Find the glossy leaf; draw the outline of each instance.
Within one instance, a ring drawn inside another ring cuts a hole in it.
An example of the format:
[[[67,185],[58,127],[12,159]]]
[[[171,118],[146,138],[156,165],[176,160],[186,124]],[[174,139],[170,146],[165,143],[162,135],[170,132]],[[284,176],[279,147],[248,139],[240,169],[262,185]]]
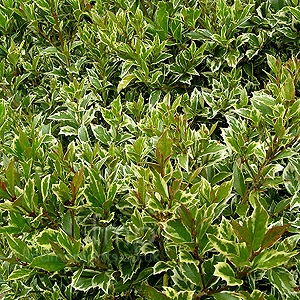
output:
[[[46,271],[51,272],[58,271],[62,270],[65,266],[65,263],[59,257],[52,255],[41,255],[43,256],[38,256],[33,259],[30,265],[30,267],[33,267],[40,268]]]
[[[246,190],[246,186],[244,177],[240,169],[236,163],[233,168],[233,177],[234,181],[233,182],[233,186],[239,195],[243,197]]]
[[[220,262],[215,266],[215,270],[214,275],[221,278],[226,281],[229,286],[241,285],[243,284],[243,280],[239,279],[237,279],[233,270],[229,264],[225,262]]]

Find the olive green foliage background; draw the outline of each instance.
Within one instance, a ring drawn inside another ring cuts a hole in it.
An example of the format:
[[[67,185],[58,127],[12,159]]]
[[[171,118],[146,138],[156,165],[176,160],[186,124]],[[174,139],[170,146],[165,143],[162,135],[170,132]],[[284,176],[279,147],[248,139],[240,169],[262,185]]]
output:
[[[173,0],[119,0],[115,1],[59,0],[16,1],[2,0],[0,4],[0,225],[0,288],[4,299],[159,299],[273,300],[299,299],[299,257],[300,158],[299,133],[300,109],[299,88],[300,10],[298,0],[241,1]]]

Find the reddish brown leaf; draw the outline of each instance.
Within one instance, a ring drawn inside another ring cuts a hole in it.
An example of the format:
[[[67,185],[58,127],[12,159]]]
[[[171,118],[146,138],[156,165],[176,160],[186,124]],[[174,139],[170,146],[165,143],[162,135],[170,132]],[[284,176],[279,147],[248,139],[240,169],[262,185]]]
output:
[[[263,239],[261,246],[262,249],[265,249],[271,247],[281,236],[289,227],[291,225],[289,222],[288,224],[277,226],[274,227],[268,230]]]

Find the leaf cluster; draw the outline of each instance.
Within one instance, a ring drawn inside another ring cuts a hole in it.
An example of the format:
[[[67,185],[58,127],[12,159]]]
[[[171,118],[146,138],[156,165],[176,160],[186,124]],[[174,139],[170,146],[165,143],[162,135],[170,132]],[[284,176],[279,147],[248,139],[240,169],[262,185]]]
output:
[[[2,299],[101,299],[198,300],[202,299],[231,300],[299,300],[300,178],[300,98],[299,90],[300,10],[298,0],[219,0],[215,1],[203,0],[98,0],[94,1],[72,0],[0,0],[0,9],[0,291]]]

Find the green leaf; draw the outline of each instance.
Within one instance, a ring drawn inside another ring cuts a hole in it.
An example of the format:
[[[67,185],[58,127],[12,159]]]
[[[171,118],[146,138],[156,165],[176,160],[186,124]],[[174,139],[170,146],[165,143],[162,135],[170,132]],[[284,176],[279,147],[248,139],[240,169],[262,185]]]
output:
[[[72,185],[75,187],[76,191],[77,192],[81,186],[84,179],[84,172],[83,167],[78,171],[76,172],[72,180]]]
[[[255,200],[255,205],[254,210],[250,218],[246,221],[246,226],[252,237],[252,246],[254,251],[256,251],[261,247],[262,243],[262,242],[267,231],[267,227],[269,216],[267,212],[258,200]]]
[[[299,292],[297,293],[296,291],[297,285],[292,274],[285,268],[281,267],[276,267],[278,268],[274,268],[267,271],[267,275],[270,282],[280,293],[283,298],[295,297],[295,299],[299,297]]]
[[[176,158],[178,159],[178,163],[185,171],[189,172],[189,158],[188,154],[182,153]]]
[[[71,283],[73,287],[76,285],[84,269],[84,265],[81,266],[81,267],[76,270],[73,274]]]
[[[229,145],[233,151],[234,150],[237,154],[241,154],[241,150],[236,138],[234,137],[226,137],[226,140]]]
[[[117,193],[119,187],[118,186],[116,182],[114,182],[109,188],[107,195],[107,202],[106,200],[103,204],[103,207],[106,211],[110,211],[111,208],[114,202],[113,202]]]
[[[149,103],[150,107],[154,107],[159,100],[161,95],[161,91],[159,90],[154,90],[156,91],[152,91],[149,98]]]
[[[246,187],[244,177],[240,169],[236,163],[235,162],[233,169],[233,176],[234,182],[233,180],[233,185],[238,194],[242,197],[244,196],[246,189]]]
[[[212,34],[209,30],[203,29],[198,29],[198,27],[196,31],[192,31],[187,34],[187,38],[188,37],[193,40],[211,40]]]
[[[275,156],[274,160],[278,160],[286,158],[289,158],[298,154],[294,151],[290,149],[285,149],[281,152],[279,152],[281,153]]]
[[[215,175],[214,175],[211,181],[211,185],[214,185],[223,180],[232,175],[232,173],[228,172],[219,172]]]
[[[62,227],[65,232],[71,237],[75,238],[75,240],[79,240],[80,236],[80,229],[76,219],[74,215],[74,217],[72,217],[72,213],[70,209],[64,214],[64,216],[62,222]]]
[[[80,250],[81,245],[80,241],[73,239],[63,231],[61,231],[57,236],[57,240],[62,248],[66,250],[71,256],[75,258],[78,254]]]
[[[153,269],[153,273],[154,275],[159,274],[164,272],[168,272],[167,271],[173,268],[173,266],[168,262],[163,261],[159,261],[154,265]]]
[[[275,9],[275,11],[277,11],[281,9],[285,6],[285,1],[283,0],[270,0],[271,7]]]
[[[44,176],[41,181],[41,189],[43,201],[45,201],[49,193],[50,188],[50,184],[51,176],[50,174],[45,176]]]
[[[58,54],[59,52],[57,48],[55,47],[49,47],[47,48],[42,51],[42,54]]]
[[[131,280],[133,276],[137,271],[137,269],[135,267],[134,263],[131,263],[127,260],[122,260],[120,263],[120,275],[124,282],[128,281],[126,280]]]
[[[287,117],[291,117],[298,113],[300,108],[300,99],[296,99],[298,100],[294,100],[296,101],[290,106],[289,111],[287,115]]]
[[[14,238],[8,235],[6,237],[8,244],[12,251],[16,253],[22,259],[28,255],[29,251],[29,249],[26,243],[23,241],[17,238]]]
[[[87,271],[86,270],[82,271],[80,268],[80,270],[77,274],[76,272],[76,276],[73,281],[73,278],[72,281],[72,287],[76,290],[78,290],[86,292],[92,288],[93,288],[93,285],[92,280],[96,275],[100,274],[99,272],[91,270]]]
[[[299,23],[300,21],[300,10],[297,6],[296,8],[294,7],[289,7],[291,6],[288,7],[289,9],[298,21]]]
[[[191,236],[190,234],[182,223],[181,220],[177,219],[175,220],[170,220],[163,224],[164,230],[167,236],[169,236],[174,242],[179,243],[191,243],[192,241]]]
[[[224,182],[224,183],[220,184],[222,185],[218,188],[218,190],[216,194],[217,202],[219,203],[226,200],[229,196],[231,192],[233,184],[233,179],[229,181]]]
[[[9,190],[11,194],[11,196],[14,196],[14,192],[15,178],[15,172],[14,163],[14,159],[12,159],[7,167],[5,173],[5,177],[6,175]]]
[[[244,298],[235,295],[230,292],[223,291],[223,292],[218,293],[213,295],[213,297],[217,300],[240,300]]]
[[[9,217],[10,219],[9,224],[16,227],[21,231],[26,228],[28,228],[28,224],[25,219],[21,214],[12,212],[9,212]]]
[[[217,204],[212,204],[207,207],[206,208],[206,204],[204,204],[199,210],[198,208],[195,218],[195,226],[196,228],[198,241],[202,240],[205,234],[209,228],[215,217],[215,211]]]
[[[282,138],[284,135],[285,131],[284,122],[282,117],[279,117],[276,121],[274,125],[275,132],[279,138]]]
[[[63,204],[69,202],[67,201],[71,201],[72,197],[70,191],[70,190],[66,184],[62,181],[59,181],[59,184],[53,184],[52,186],[52,190],[53,192],[57,197]]]
[[[234,241],[230,241],[220,238],[217,237],[211,234],[207,234],[209,240],[213,245],[216,250],[227,257],[230,261],[238,267],[241,267],[250,266],[249,258],[250,252],[250,250],[248,246],[244,243],[237,243]]]
[[[170,158],[172,154],[172,150],[173,142],[171,138],[169,138],[168,133],[169,132],[165,131],[164,132],[162,135],[158,140],[156,147],[156,158],[158,162],[161,166],[164,166],[169,158]]]
[[[164,287],[164,291],[168,297],[169,296],[171,299],[182,300],[190,300],[194,299],[194,296],[195,292],[193,291],[179,291],[179,292],[174,289],[170,287]],[[176,1],[178,0],[174,0]]]
[[[152,171],[155,177],[154,181],[155,189],[158,193],[167,198],[169,198],[168,188],[167,184],[163,178],[162,178],[160,174],[155,171]]]
[[[243,204],[241,203],[237,206],[236,211],[236,212],[239,216],[244,217],[246,216],[249,209],[249,205],[247,204]]]
[[[239,295],[243,298],[240,299],[247,300],[259,300],[266,299],[266,298],[263,298],[267,295],[263,292],[258,290],[253,290],[251,294],[250,293],[246,291],[242,291],[236,294]],[[269,300],[269,298],[267,298],[267,299]]]
[[[67,111],[60,111],[56,113],[49,116],[48,118],[52,120],[61,121],[69,121],[74,122],[76,120],[75,115],[72,115],[72,113]]]
[[[117,117],[118,115],[122,113],[122,107],[121,98],[119,94],[117,97],[117,98],[112,101],[111,106],[113,114]]]
[[[134,283],[139,283],[146,280],[149,277],[154,273],[153,270],[155,268],[151,267],[150,267],[143,269],[139,274],[137,278],[138,279],[135,279]]]
[[[58,271],[62,270],[65,266],[65,263],[58,257],[54,255],[40,255],[42,256],[35,257],[32,262],[31,261],[30,267],[34,267],[44,269],[45,271],[52,272]]]
[[[295,208],[300,207],[300,193],[297,191],[292,198],[291,202],[290,203],[290,209],[293,210]]]
[[[67,125],[68,126],[64,126],[60,127],[59,135],[60,134],[67,136],[71,136],[73,135],[77,136],[78,132],[79,131],[75,128],[71,126]]]
[[[252,105],[257,109],[264,115],[273,115],[273,109],[276,104],[276,100],[274,98],[267,94],[263,93],[254,92],[254,94],[252,98],[251,99]]]
[[[249,231],[245,226],[241,225],[236,221],[233,218],[231,221],[231,225],[234,230],[241,238],[249,247],[252,247],[253,242],[251,233]]]
[[[10,202],[6,201],[8,202],[0,203],[0,208],[3,210],[11,211],[12,212],[19,213],[23,210],[18,209],[16,205],[15,204],[16,202],[13,203],[13,204],[9,201]],[[8,194],[4,193],[1,193],[1,192],[0,190],[1,196],[3,198]]]
[[[155,300],[153,299],[166,300],[171,300],[171,298],[170,298],[164,294],[153,287],[145,283],[143,283],[142,286],[142,291],[145,298],[148,299]]]
[[[122,78],[122,79],[119,83],[117,87],[117,91],[119,94],[121,90],[127,87],[128,84],[135,78],[137,77],[133,74],[129,74]]]
[[[37,199],[35,196],[35,184],[34,180],[30,179],[29,179],[26,184],[25,186],[24,193],[24,204],[28,207],[33,211],[38,211],[37,204]]]
[[[96,208],[102,208],[102,207],[106,200],[106,195],[105,190],[101,182],[101,180],[98,174],[92,170],[90,170],[90,181],[89,185],[86,186],[84,193],[87,199],[88,204],[95,212],[99,212],[103,211],[98,209]]]
[[[215,154],[222,151],[226,149],[226,146],[217,141],[213,140],[209,140],[208,145],[206,145],[204,149],[200,153],[198,157],[201,157],[206,155]]]
[[[112,272],[110,271],[104,271],[99,274],[95,275],[92,280],[92,283],[93,287],[97,287],[101,289],[107,294],[109,293],[109,291],[108,289],[110,285],[111,280],[113,279]]]
[[[280,266],[281,265],[285,263],[292,257],[298,253],[299,252],[289,252],[289,253],[281,251],[277,251],[273,249],[268,249],[263,252],[254,258],[253,263],[253,270],[256,269],[269,269]]]
[[[225,262],[218,262],[216,266],[215,265],[215,270],[214,275],[221,278],[226,281],[229,286],[241,285],[243,284],[243,280],[239,279],[237,279],[233,270],[229,264]]]
[[[49,239],[50,246],[51,244],[51,249],[53,250],[56,255],[62,258],[64,258],[65,255],[64,252],[60,246],[61,245],[59,245],[56,243],[50,240]]]
[[[190,211],[187,209],[185,205],[181,204],[181,205],[177,210],[180,217],[183,222],[188,228],[192,228],[192,227],[195,223],[195,222]]]
[[[274,56],[267,54],[267,59],[269,67],[270,67],[273,72],[273,73],[277,74],[278,72],[278,68],[276,62],[276,58]]]
[[[109,145],[112,139],[112,137],[104,127],[100,125],[97,125],[91,124],[91,128],[93,132],[95,137],[102,143],[106,145]]]
[[[48,249],[51,249],[51,246],[50,241],[57,241],[57,236],[58,232],[52,229],[49,228],[44,230],[36,237],[37,244]]]
[[[168,11],[164,2],[161,2],[157,13],[156,20],[157,24],[159,24],[159,25],[166,34],[168,31]]]
[[[295,87],[293,79],[292,79],[290,75],[286,80],[283,86],[282,91],[282,95],[285,100],[290,101],[294,99],[295,97]]]
[[[17,269],[12,272],[8,277],[7,280],[17,280],[23,278],[25,278],[29,276],[32,276],[35,272],[34,270],[23,267],[21,269]]]
[[[138,228],[140,229],[144,227],[143,221],[140,213],[138,209],[136,207],[134,211],[132,215],[131,213],[131,220],[134,225]]]
[[[21,164],[23,169],[24,175],[25,180],[28,181],[31,175],[32,165],[32,160],[33,162],[32,158],[27,161],[23,161]]]
[[[87,142],[89,139],[88,133],[85,125],[83,124],[79,127],[78,132],[78,136],[81,142]]]
[[[201,274],[200,276],[199,269],[192,263],[183,263],[181,267],[182,272],[186,279],[197,286],[198,286],[202,287]]]

